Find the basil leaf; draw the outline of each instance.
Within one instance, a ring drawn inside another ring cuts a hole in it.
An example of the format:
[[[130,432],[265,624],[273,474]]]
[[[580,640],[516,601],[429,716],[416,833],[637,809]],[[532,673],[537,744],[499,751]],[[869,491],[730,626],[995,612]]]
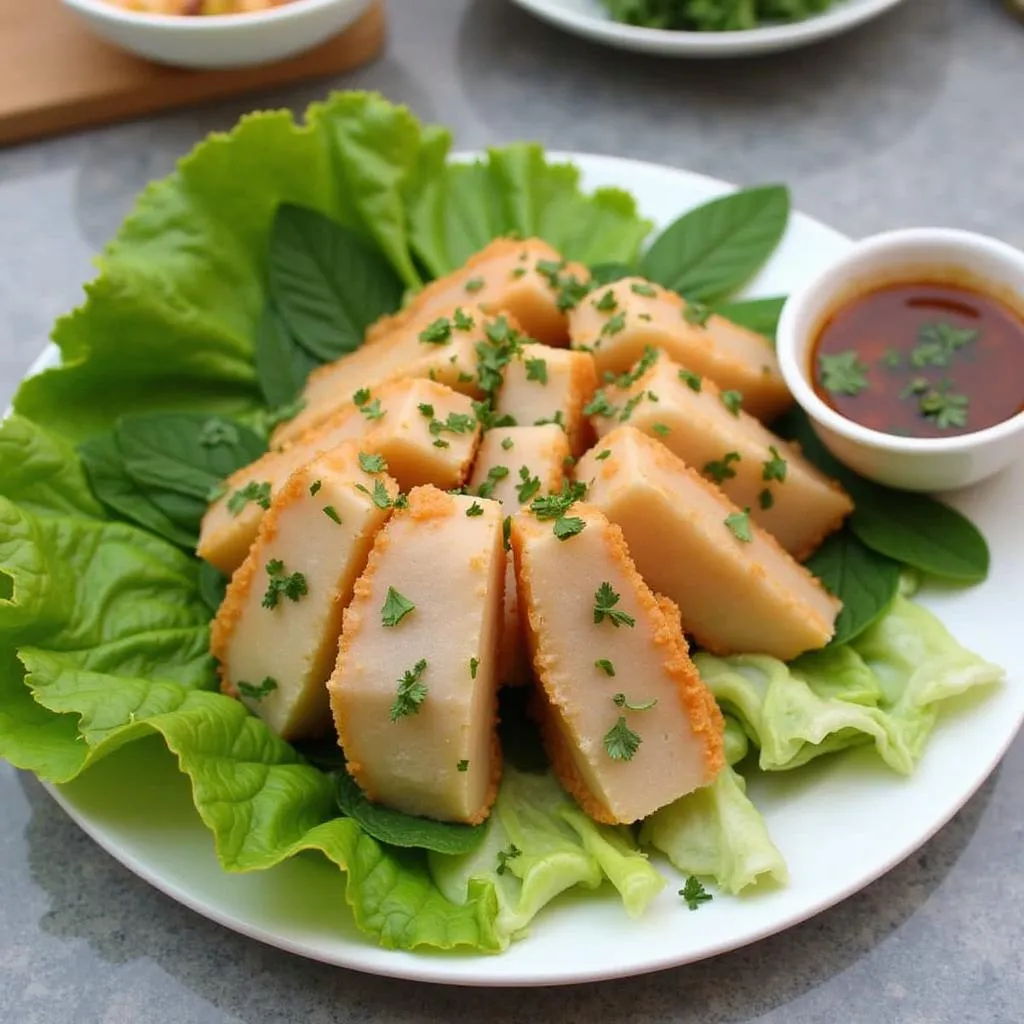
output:
[[[272,229],[269,262],[270,295],[293,337],[309,354],[323,361],[330,361],[359,347],[367,327],[381,316],[398,309],[405,291],[401,280],[384,256],[351,231],[315,211],[285,203],[278,208]]]
[[[774,252],[786,229],[789,215],[789,194],[785,186],[766,186],[734,192],[691,210],[666,228],[641,258],[644,276],[693,300],[713,304],[733,293],[751,278]]]
[[[831,644],[837,646],[852,640],[883,615],[889,608],[898,593],[900,580],[900,563],[872,550],[858,540],[850,531],[844,529],[828,538],[806,563],[807,568],[819,578],[827,589],[844,603],[836,621],[835,634]]]
[[[225,477],[258,458],[266,452],[266,443],[255,432],[236,422],[216,417],[185,413],[154,413],[120,419],[114,433],[115,443],[128,473],[146,492],[165,491],[196,498],[205,505],[211,492]],[[204,440],[211,424],[222,424],[229,434],[216,443]]]
[[[90,439],[79,446],[78,451],[90,486],[96,498],[113,514],[160,536],[174,544],[190,550],[195,547],[198,532],[184,529],[171,519],[147,498],[143,490],[127,473],[112,436],[107,435]]]
[[[834,458],[818,438],[803,411],[795,408],[773,426],[781,436],[798,442],[804,455],[822,471],[840,481],[854,500],[855,510],[849,521],[849,527],[862,543],[876,551],[927,574],[962,583],[981,582],[988,576],[990,553],[984,537],[969,519],[950,507],[926,495],[887,488],[864,479]]]
[[[309,374],[320,362],[297,343],[272,301],[268,297],[256,330],[254,352],[257,381],[267,405],[272,409],[283,407],[294,401],[303,389]]]
[[[743,300],[726,304],[717,308],[715,312],[730,321],[762,335],[774,341],[780,316],[787,297],[778,295],[777,297]]]
[[[856,508],[849,521],[850,530],[866,545],[879,552],[929,574],[949,580],[967,583],[981,582],[988,576],[990,557],[987,543],[977,527],[957,511],[924,495],[906,492],[886,492],[884,488],[873,487],[855,496]]]
[[[205,561],[201,561],[198,576],[198,587],[200,596],[204,602],[215,614],[224,600],[229,579],[213,565]]]
[[[602,263],[590,266],[591,282],[592,286],[597,287],[610,284],[627,277],[637,274],[637,270],[623,263]]]
[[[343,814],[352,819],[371,837],[393,846],[424,849],[444,854],[455,855],[470,853],[482,843],[486,835],[487,823],[471,826],[462,824],[441,822],[406,814],[370,802],[344,768],[333,773],[337,805]]]

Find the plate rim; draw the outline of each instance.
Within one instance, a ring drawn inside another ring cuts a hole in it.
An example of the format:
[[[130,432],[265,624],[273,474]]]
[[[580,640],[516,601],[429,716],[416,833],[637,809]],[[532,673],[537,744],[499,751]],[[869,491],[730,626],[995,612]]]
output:
[[[769,52],[807,45],[853,29],[885,13],[906,0],[862,0],[853,6],[827,10],[802,21],[753,29],[713,33],[659,29],[628,25],[570,10],[559,0],[511,0],[514,4],[536,17],[563,30],[613,47],[662,56],[691,57],[726,57]]]
[[[1024,718],[1024,703],[1018,711],[1016,724],[1003,743],[991,751],[984,767],[954,803],[947,806],[909,846],[887,858],[878,866],[802,909],[746,933],[740,941],[727,938],[692,952],[663,954],[644,963],[614,970],[603,966],[589,971],[577,969],[556,977],[527,972],[504,972],[500,978],[486,973],[486,966],[493,958],[473,952],[444,961],[460,965],[455,970],[437,971],[438,959],[416,952],[386,951],[385,963],[368,964],[348,956],[320,952],[280,936],[199,898],[159,874],[115,841],[78,809],[63,786],[38,780],[59,806],[104,851],[154,888],[209,920],[275,948],[316,961],[377,976],[446,985],[487,988],[566,986],[604,980],[637,977],[708,959],[750,945],[802,923],[839,904],[889,872],[922,847],[960,811],[996,769],[1017,736]],[[577,162],[581,171],[605,169],[606,176],[620,178],[631,170],[667,174],[685,180],[706,191],[726,192],[737,187],[721,179],[666,164],[598,154],[552,150],[545,154],[552,160]],[[853,244],[849,237],[809,215],[793,209],[790,222],[802,222],[832,236],[837,243]],[[60,353],[52,342],[47,344],[22,379],[55,364]],[[374,953],[381,950],[367,938],[366,944]],[[467,158],[478,154],[456,153],[453,158]]]

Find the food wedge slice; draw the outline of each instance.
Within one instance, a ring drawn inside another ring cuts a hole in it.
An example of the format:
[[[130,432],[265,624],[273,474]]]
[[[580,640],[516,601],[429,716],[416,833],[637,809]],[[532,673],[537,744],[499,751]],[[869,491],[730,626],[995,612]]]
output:
[[[469,486],[470,494],[487,496],[500,502],[507,517],[537,496],[559,492],[564,480],[570,449],[565,432],[554,423],[538,426],[495,428],[485,434],[479,449]],[[530,680],[529,657],[520,619],[513,563],[510,557],[507,562],[504,602],[504,616],[499,651],[498,668],[499,682],[504,685],[526,685]]]
[[[577,480],[589,482],[587,499],[621,527],[635,564],[649,585],[678,604],[685,630],[715,654],[762,653],[787,661],[804,652],[827,645],[841,604],[823,588],[817,579],[720,491],[661,444],[627,424],[606,435],[577,465]]]
[[[364,567],[375,536],[390,514],[390,504],[398,494],[398,484],[384,473],[367,473],[358,443],[348,442],[318,457],[291,476],[271,503],[250,553],[232,579],[212,627],[210,647],[219,664],[223,691],[240,698],[278,734],[289,741],[316,737],[330,731],[331,719],[326,683],[334,663],[343,610]]]
[[[384,456],[390,472],[404,489],[430,482],[444,489],[461,485],[469,471],[479,437],[471,399],[443,385],[425,379],[405,379],[357,392],[358,402],[349,402],[330,419],[281,450],[271,450],[255,462],[237,471],[227,480],[225,493],[212,503],[202,521],[197,553],[228,576],[240,565],[255,538],[260,522],[274,495],[290,474],[319,455],[346,441],[358,438],[365,452]]]
[[[828,478],[799,452],[741,409],[710,380],[680,366],[663,353],[650,348],[632,370],[604,388],[592,406],[601,410],[591,419],[600,438],[625,422],[652,437],[719,486],[739,508],[749,508],[752,520],[772,534],[797,561],[807,559],[828,535],[838,529],[854,505],[839,483]]]
[[[430,486],[410,491],[407,507],[397,511],[378,538],[345,615],[337,662],[329,686],[332,711],[350,773],[370,799],[406,813],[447,821],[476,823],[486,818],[496,796],[501,768],[496,729],[497,651],[501,622],[505,560],[502,509],[496,501],[446,493]]]
[[[524,510],[513,518],[511,534],[520,599],[539,687],[541,729],[552,764],[563,784],[592,818],[609,824],[634,822],[713,780],[724,764],[722,716],[690,659],[677,612],[671,601],[656,596],[642,579],[628,553],[622,531],[591,505],[575,504],[568,513],[584,527],[564,540],[551,522]]]
[[[569,313],[573,347],[591,351],[600,373],[625,374],[643,355],[646,348],[664,349],[671,357],[690,370],[715,381],[721,389],[740,392],[744,409],[763,421],[770,421],[792,405],[792,398],[782,378],[773,346],[766,338],[696,306],[690,306],[677,294],[640,278],[627,278],[595,290]]]

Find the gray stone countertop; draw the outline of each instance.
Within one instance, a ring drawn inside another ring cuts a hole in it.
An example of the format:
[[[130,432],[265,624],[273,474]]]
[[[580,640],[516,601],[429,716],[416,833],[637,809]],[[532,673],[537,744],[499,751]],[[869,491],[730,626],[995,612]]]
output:
[[[34,779],[0,766],[0,1020],[6,1024],[272,1024],[382,1021],[514,1024],[541,1021],[821,1024],[1018,1024],[1024,1017],[1024,744],[1019,739],[1000,768],[959,815],[918,853],[868,889],[800,927],[713,961],[638,979],[569,989],[481,992],[382,980],[305,961],[233,934],[170,901],[108,857],[68,820]],[[460,148],[531,137],[557,149],[634,156],[746,183],[786,180],[799,208],[854,236],[901,225],[939,223],[993,233],[1024,247],[1024,26],[1007,19],[996,0],[913,0],[850,35],[792,55],[708,64],[651,60],[599,48],[547,28],[503,0],[391,0],[392,38],[380,62],[336,84],[377,89],[423,116],[453,126]],[[301,107],[326,89],[321,85],[0,151],[0,409],[42,345],[54,317],[76,305],[94,253],[113,232],[136,192],[211,129],[228,127],[243,110],[265,104]]]

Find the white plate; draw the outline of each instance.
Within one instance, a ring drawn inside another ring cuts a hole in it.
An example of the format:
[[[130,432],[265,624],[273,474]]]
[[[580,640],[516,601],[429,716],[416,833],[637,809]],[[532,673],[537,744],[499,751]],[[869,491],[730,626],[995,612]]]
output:
[[[800,47],[852,29],[894,7],[903,0],[837,0],[835,6],[820,14],[799,22],[767,26],[752,30],[713,33],[671,31],[630,26],[613,21],[599,0],[512,0],[516,4],[545,21],[579,36],[617,48],[661,56],[716,58],[771,53]]]
[[[269,872],[243,876],[223,874],[215,860],[212,841],[192,808],[186,784],[167,757],[155,764],[130,746],[72,783],[50,790],[70,815],[106,850],[146,880],[206,916],[263,941],[320,960],[373,973],[436,982],[476,985],[541,985],[626,976],[678,965],[730,950],[793,925],[849,896],[911,854],[956,812],[994,768],[1024,719],[1024,659],[1011,620],[1024,567],[1017,509],[1024,503],[1024,463],[954,501],[984,529],[994,553],[991,579],[979,588],[922,594],[962,642],[1009,669],[1009,683],[983,697],[959,702],[956,715],[943,718],[914,777],[898,778],[866,750],[828,759],[791,774],[752,779],[750,790],[791,870],[789,887],[746,898],[718,897],[698,913],[688,913],[671,884],[640,921],[629,921],[613,892],[561,899],[540,915],[530,936],[499,956],[409,954],[379,949],[356,932],[344,905],[341,875],[322,857],[307,854]],[[579,156],[587,188],[615,184],[635,193],[645,214],[661,227],[685,210],[729,189],[724,183],[664,167],[604,157]],[[780,294],[851,244],[837,233],[797,213],[774,259],[751,287],[754,294]]]

